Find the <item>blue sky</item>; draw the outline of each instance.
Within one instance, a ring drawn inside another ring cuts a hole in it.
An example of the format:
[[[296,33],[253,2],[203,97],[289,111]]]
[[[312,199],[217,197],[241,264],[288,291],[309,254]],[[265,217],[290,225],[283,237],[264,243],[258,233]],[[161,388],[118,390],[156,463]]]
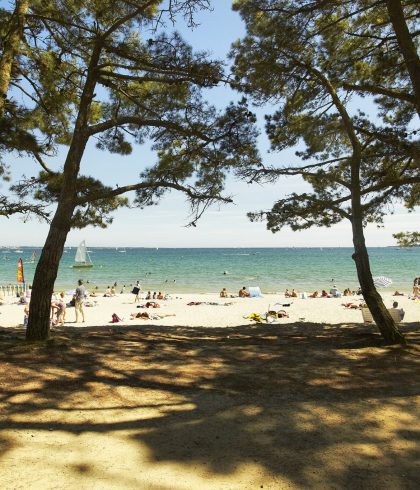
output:
[[[286,228],[276,235],[266,230],[264,223],[250,223],[245,214],[253,210],[268,209],[275,200],[293,191],[303,189],[304,184],[297,178],[290,178],[269,186],[248,185],[243,182],[228,181],[226,192],[234,198],[234,205],[212,207],[199,222],[197,228],[186,228],[189,210],[183,195],[171,193],[157,206],[144,209],[123,209],[114,214],[114,222],[107,230],[101,230],[90,227],[83,230],[73,230],[68,234],[67,245],[73,246],[83,239],[91,246],[196,247],[228,247],[352,246],[350,223],[344,222],[330,229],[314,229],[296,233]],[[237,13],[231,11],[229,1],[216,1],[212,12],[201,13],[199,17],[200,26],[192,31],[180,24],[176,26],[195,49],[209,51],[216,58],[225,59],[232,42],[244,35],[244,27]],[[82,173],[93,175],[112,185],[123,185],[135,182],[141,169],[153,163],[154,156],[147,146],[135,148],[133,154],[127,157],[112,155],[96,150],[93,141],[89,146],[82,163]],[[23,223],[21,217],[1,218],[4,232],[0,238],[0,245],[42,245],[48,232],[48,226],[35,220]],[[418,230],[419,213],[409,214],[402,208],[396,208],[395,214],[386,218],[384,228],[368,227],[366,233],[368,246],[394,245],[393,232]],[[239,96],[226,87],[220,87],[207,93],[209,100],[221,108]],[[292,152],[281,154],[267,154],[268,145],[263,133],[259,141],[260,151],[265,161],[283,163],[296,160]],[[15,157],[8,160],[12,165],[15,179],[24,174],[29,175],[33,173],[33,161]],[[258,111],[259,125],[263,125],[262,112]],[[2,182],[2,192],[7,187]],[[56,165],[61,162],[57,158]]]

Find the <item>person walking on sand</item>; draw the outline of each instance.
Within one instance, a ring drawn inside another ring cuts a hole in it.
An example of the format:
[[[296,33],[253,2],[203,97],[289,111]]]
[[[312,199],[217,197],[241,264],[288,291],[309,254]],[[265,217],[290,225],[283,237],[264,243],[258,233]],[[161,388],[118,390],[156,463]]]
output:
[[[86,291],[82,280],[78,280],[78,287],[76,288],[75,295],[75,312],[76,318],[75,322],[77,323],[79,320],[79,314],[80,312],[82,318],[82,322],[85,322],[85,318],[84,314],[83,303],[85,299],[86,295]]]

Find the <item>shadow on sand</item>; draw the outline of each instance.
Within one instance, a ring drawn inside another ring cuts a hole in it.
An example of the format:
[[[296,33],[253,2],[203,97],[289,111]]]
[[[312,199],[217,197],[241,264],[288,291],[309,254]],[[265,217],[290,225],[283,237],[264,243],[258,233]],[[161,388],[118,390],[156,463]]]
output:
[[[40,344],[24,342],[22,331],[0,329],[0,363],[2,367],[0,434],[0,465],[17,444],[14,435],[41,431],[79,435],[97,433],[119,435],[129,444],[148,449],[149,464],[181,464],[187,474],[200,468],[210,480],[233,474],[246,465],[260,468],[263,488],[378,488],[418,489],[419,461],[419,428],[420,362],[420,323],[403,326],[410,343],[409,348],[385,347],[377,334],[360,325],[325,325],[306,324],[243,326],[232,328],[195,328],[150,326],[77,328],[67,327],[55,332],[51,340]],[[86,475],[95,469],[79,460],[72,471]],[[245,481],[242,488],[256,488]]]

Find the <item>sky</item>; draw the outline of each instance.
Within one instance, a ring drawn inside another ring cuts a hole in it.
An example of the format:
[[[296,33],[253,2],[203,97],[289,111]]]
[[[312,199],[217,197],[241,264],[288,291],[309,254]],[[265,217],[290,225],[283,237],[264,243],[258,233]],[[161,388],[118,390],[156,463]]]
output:
[[[176,193],[167,194],[159,205],[142,209],[122,209],[114,214],[114,223],[104,230],[91,227],[70,231],[65,245],[75,246],[84,238],[89,246],[160,247],[293,247],[328,246],[347,247],[352,246],[350,222],[343,222],[329,229],[320,228],[294,232],[287,228],[275,234],[267,230],[264,223],[251,223],[245,214],[250,211],[269,209],[275,201],[291,192],[305,190],[305,184],[298,178],[288,178],[271,185],[251,185],[231,179],[227,180],[226,193],[235,199],[232,205],[213,206],[200,220],[196,228],[188,228],[189,209],[184,197]],[[215,58],[226,59],[231,43],[245,34],[244,26],[238,14],[231,11],[229,1],[216,1],[212,12],[204,12],[199,15],[199,26],[192,31],[181,23],[176,26],[196,50],[208,50]],[[112,155],[96,150],[92,141],[88,147],[82,162],[81,172],[99,177],[107,184],[120,186],[135,182],[140,171],[154,162],[154,155],[147,146],[136,147],[131,155],[126,157]],[[21,217],[1,218],[0,246],[42,246],[48,233],[48,225],[35,219],[24,222]],[[366,230],[366,239],[368,246],[387,246],[396,244],[391,234],[401,231],[414,231],[419,229],[419,213],[409,213],[402,207],[397,207],[392,215],[386,217],[384,227],[368,226]],[[262,131],[259,141],[259,148],[264,162],[283,164],[297,161],[292,152],[278,154],[268,153],[268,143]],[[225,86],[207,91],[206,95],[211,102],[222,108],[232,100],[238,100],[238,95]],[[9,161],[12,166],[14,178],[33,173],[33,161],[13,155]],[[51,165],[59,165],[65,154],[64,150]],[[259,125],[263,130],[263,111],[258,110]],[[5,192],[7,185],[1,182],[0,192]]]

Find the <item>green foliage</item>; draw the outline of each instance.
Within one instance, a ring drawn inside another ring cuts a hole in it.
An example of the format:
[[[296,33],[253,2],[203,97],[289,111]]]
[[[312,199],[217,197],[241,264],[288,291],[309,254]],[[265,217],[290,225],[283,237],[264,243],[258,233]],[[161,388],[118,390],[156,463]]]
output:
[[[276,202],[271,210],[250,214],[251,219],[266,219],[268,228],[275,232],[285,225],[297,230],[317,226],[330,226],[345,218],[353,220],[355,211],[352,204],[355,195],[360,193],[362,221],[380,223],[384,215],[391,211],[395,202],[402,201],[410,209],[419,204],[420,162],[420,148],[417,129],[412,130],[416,112],[411,84],[388,17],[385,2],[372,0],[323,2],[283,0],[237,0],[234,5],[246,23],[247,36],[234,44],[231,55],[234,60],[234,86],[252,97],[255,104],[277,103],[277,110],[266,117],[266,130],[273,152],[293,147],[301,162],[269,167],[240,169],[240,174],[249,181],[274,181],[282,176],[301,175],[314,191],[287,196]],[[413,28],[416,14],[414,2],[406,2],[405,12],[408,25]],[[363,97],[374,99],[378,114],[365,114]]]
[[[397,241],[398,246],[401,247],[411,247],[420,246],[420,232],[400,232],[392,235]]]
[[[225,173],[238,164],[259,164],[255,143],[254,117],[243,103],[230,106],[225,112],[218,112],[201,98],[201,89],[215,86],[224,78],[223,63],[210,59],[207,53],[194,51],[177,33],[169,33],[162,23],[181,15],[193,26],[193,14],[197,9],[209,8],[208,0],[174,0],[169,3],[156,0],[150,2],[120,0],[116,2],[108,0],[82,2],[55,0],[45,2],[38,0],[30,3],[21,55],[14,61],[17,78],[14,90],[25,102],[26,115],[25,130],[33,138],[32,145],[26,144],[21,150],[34,155],[45,170],[38,176],[29,178],[11,188],[21,196],[49,203],[60,202],[61,189],[76,176],[74,200],[76,207],[73,218],[73,226],[95,225],[102,226],[110,222],[109,214],[119,206],[128,206],[128,200],[117,197],[128,191],[137,191],[135,205],[142,206],[156,203],[164,194],[166,189],[175,189],[185,192],[193,207],[201,202],[208,203],[221,197]],[[78,177],[80,162],[74,166],[74,147],[83,148],[93,136],[99,149],[123,156],[131,153],[134,145],[150,141],[157,153],[157,164],[147,169],[139,165],[139,181],[123,188],[110,188],[91,177]],[[68,156],[62,167],[63,173],[51,172],[45,162],[57,153],[59,145],[68,145]],[[17,144],[11,140],[9,147],[16,150]],[[95,87],[88,96],[87,86]]]
[[[113,189],[102,184],[99,180],[86,176],[80,176],[77,180],[77,192],[75,198],[75,208],[72,220],[72,227],[77,228],[83,228],[90,225],[105,228],[114,220],[108,215],[120,207],[126,207],[130,204],[127,198],[112,194]],[[59,200],[63,182],[63,174],[42,171],[37,178],[26,180],[11,187],[21,200],[31,196],[37,201],[42,203],[51,202],[56,202]]]

